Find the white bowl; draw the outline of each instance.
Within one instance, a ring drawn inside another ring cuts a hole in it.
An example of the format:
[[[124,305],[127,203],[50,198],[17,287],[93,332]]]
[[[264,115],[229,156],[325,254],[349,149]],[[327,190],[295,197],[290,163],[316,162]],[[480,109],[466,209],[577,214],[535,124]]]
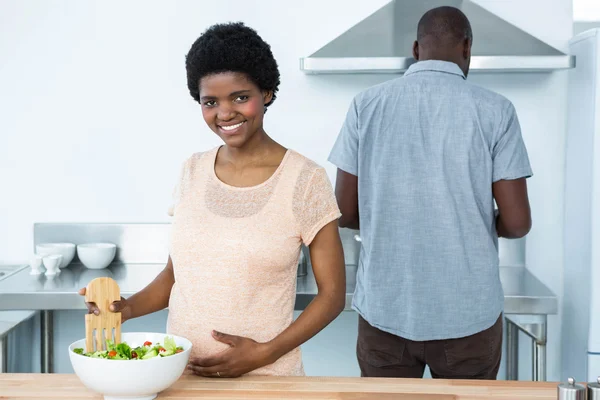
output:
[[[36,253],[40,255],[50,255],[59,254],[63,256],[62,261],[59,268],[64,268],[71,263],[74,257],[76,248],[75,244],[71,243],[45,243],[36,245]]]
[[[74,348],[85,348],[85,338],[72,343],[68,348],[69,356],[74,372],[85,386],[91,390],[104,395],[104,400],[150,400],[155,398],[158,394],[172,385],[181,377],[188,363],[192,346],[191,342],[184,338],[169,334],[136,332],[138,333],[121,333],[121,340],[133,347],[140,345],[147,341],[164,343],[165,336],[172,337],[178,346],[183,346],[184,352],[165,357],[158,357],[146,360],[113,360],[87,357],[73,352]]]
[[[88,269],[102,269],[107,267],[114,259],[116,252],[116,245],[111,243],[88,243],[86,244],[81,244],[77,246],[77,253],[80,260]]]

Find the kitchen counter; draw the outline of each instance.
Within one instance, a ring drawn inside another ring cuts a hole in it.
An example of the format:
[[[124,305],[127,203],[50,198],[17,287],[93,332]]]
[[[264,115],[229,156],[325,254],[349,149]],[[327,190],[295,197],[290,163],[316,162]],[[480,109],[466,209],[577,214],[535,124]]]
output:
[[[299,399],[378,400],[482,400],[486,399],[503,400],[555,400],[557,396],[557,383],[545,382],[445,380],[417,379],[337,378],[307,377],[248,377],[236,379],[210,379],[184,375],[180,380],[159,395],[157,399],[168,399],[201,398],[206,400],[269,399]],[[85,388],[75,374],[0,374],[0,397],[11,399],[102,399],[102,396]]]
[[[111,276],[117,281],[125,298],[146,286],[163,268],[167,259],[170,224],[166,223],[115,224],[95,223],[35,223],[34,228],[34,244],[58,242],[80,243],[109,242],[118,245],[114,264],[105,270],[90,270],[77,263],[77,259],[54,279],[47,279],[43,276],[30,276],[26,267],[20,269],[0,281],[0,310],[7,309],[64,310],[85,308],[82,299],[77,294],[78,289],[87,285],[90,280],[99,276]],[[545,315],[558,313],[558,302],[556,296],[524,267],[502,267],[499,272],[505,294],[505,313],[512,314]],[[356,281],[356,272],[361,243],[356,240],[357,231],[339,228],[347,266],[346,309],[349,311]],[[308,274],[297,279],[296,310],[304,309],[317,292],[317,286],[309,264],[307,269]]]
[[[115,279],[121,290],[122,296],[127,297],[144,288],[164,268],[164,264],[156,264],[116,263],[103,270],[91,270],[78,263],[72,263],[54,278],[48,278],[44,275],[31,275],[29,266],[24,266],[12,272],[0,280],[0,310],[42,310],[41,326],[42,332],[42,372],[53,372],[52,360],[53,354],[52,334],[53,328],[52,310],[85,310],[83,298],[76,292],[94,278],[107,276]],[[557,313],[558,308],[556,296],[524,267],[500,267],[500,275],[505,295],[505,309],[507,329],[507,379],[514,380],[518,379],[518,334],[520,329],[534,341],[532,360],[533,366],[533,380],[544,381],[546,368],[546,345],[547,315]],[[303,310],[317,294],[317,285],[310,266],[306,275],[297,278],[296,310]],[[345,310],[350,310],[356,282],[356,265],[346,265],[347,278]]]
[[[0,280],[4,278],[7,275],[15,270],[20,268],[24,266],[25,265],[15,264],[0,264]]]
[[[23,266],[4,277],[0,282],[0,310],[64,310],[85,309],[82,297],[77,294],[78,289],[84,287],[94,278],[107,276],[115,279],[121,290],[122,297],[127,297],[144,288],[164,268],[164,264],[114,264],[103,270],[90,270],[76,262],[61,270],[59,275],[53,278],[48,278],[44,275],[30,275],[30,267]],[[505,295],[505,314],[537,314],[541,315],[556,314],[558,309],[557,297],[524,267],[500,267],[500,275]],[[310,303],[317,293],[317,285],[310,266],[307,275],[297,278],[296,310],[303,310]],[[351,309],[352,296],[356,285],[356,265],[347,265],[346,270],[347,279],[346,290],[346,311]]]
[[[164,267],[168,254],[169,223],[124,224],[120,223],[35,223],[34,228],[34,249],[36,244],[59,242],[79,243],[109,242],[118,245],[114,262],[109,268],[102,270],[90,270],[79,264],[77,258],[55,278],[47,278],[43,275],[31,276],[29,266],[23,266],[0,278],[0,310],[32,310],[41,311],[40,325],[41,331],[41,372],[53,372],[53,311],[58,310],[85,310],[84,301],[76,292],[96,277],[109,276],[116,280],[124,297],[128,297],[146,286]],[[526,333],[534,342],[532,358],[533,368],[533,380],[545,381],[547,315],[558,313],[558,302],[556,296],[524,267],[500,267],[500,276],[505,296],[504,307],[507,330],[506,344],[507,350],[506,362],[508,379],[518,379],[518,353],[519,331]],[[358,231],[339,228],[346,261],[347,280],[345,310],[350,310],[356,282],[356,273],[360,250],[360,242],[357,238]],[[317,293],[317,286],[309,262],[306,275],[298,277],[295,310],[304,310]],[[302,257],[299,265],[303,266],[308,257]]]

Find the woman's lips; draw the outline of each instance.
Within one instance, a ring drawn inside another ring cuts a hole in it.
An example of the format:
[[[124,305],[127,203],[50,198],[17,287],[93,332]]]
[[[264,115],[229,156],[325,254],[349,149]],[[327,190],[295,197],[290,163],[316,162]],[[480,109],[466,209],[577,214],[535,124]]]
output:
[[[242,121],[242,122],[236,124],[226,125],[217,125],[222,132],[228,135],[231,135],[237,133],[246,121]]]

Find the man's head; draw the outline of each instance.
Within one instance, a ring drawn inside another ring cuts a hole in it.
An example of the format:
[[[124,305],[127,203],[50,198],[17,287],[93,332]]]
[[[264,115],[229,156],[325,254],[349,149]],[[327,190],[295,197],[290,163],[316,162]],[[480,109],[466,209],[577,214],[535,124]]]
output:
[[[472,32],[470,24],[465,14],[455,7],[444,6],[429,10],[423,15],[418,24],[417,35],[417,39],[414,43],[413,48],[413,55],[416,60],[442,60],[456,63],[463,71],[466,77],[468,73],[470,63],[472,39]]]

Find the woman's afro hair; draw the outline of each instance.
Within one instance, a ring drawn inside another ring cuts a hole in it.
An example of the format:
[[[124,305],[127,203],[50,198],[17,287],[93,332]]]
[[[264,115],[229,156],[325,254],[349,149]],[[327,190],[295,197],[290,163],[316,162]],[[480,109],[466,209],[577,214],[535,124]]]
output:
[[[258,35],[256,31],[240,22],[232,23],[217,24],[210,27],[194,42],[186,57],[187,84],[191,95],[196,101],[200,103],[199,83],[204,76],[225,72],[237,72],[245,74],[249,80],[255,84],[263,91],[271,91],[273,95],[271,100],[265,107],[269,106],[275,100],[280,82],[280,76],[277,63],[268,44]]]

